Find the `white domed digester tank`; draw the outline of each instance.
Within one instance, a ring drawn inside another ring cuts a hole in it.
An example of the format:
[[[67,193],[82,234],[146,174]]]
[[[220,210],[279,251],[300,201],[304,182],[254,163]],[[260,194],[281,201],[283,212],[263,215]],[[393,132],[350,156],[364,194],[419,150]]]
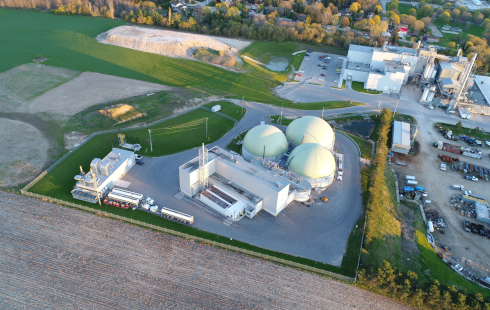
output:
[[[312,116],[305,116],[292,121],[286,130],[286,137],[292,144],[297,146],[306,143],[317,143],[331,151],[333,151],[335,139],[335,133],[329,124],[324,120],[318,117]]]
[[[298,176],[302,177],[311,184],[312,187],[318,187],[323,188],[328,186],[333,182],[336,168],[336,162],[332,153],[321,145],[314,143],[306,143],[300,145],[293,150],[289,156],[287,163],[289,169]]]
[[[265,156],[266,159],[272,160],[284,154],[288,148],[288,142],[283,132],[276,127],[269,125],[258,125],[250,130],[245,136],[242,147],[242,156],[248,161],[252,160],[253,158]]]

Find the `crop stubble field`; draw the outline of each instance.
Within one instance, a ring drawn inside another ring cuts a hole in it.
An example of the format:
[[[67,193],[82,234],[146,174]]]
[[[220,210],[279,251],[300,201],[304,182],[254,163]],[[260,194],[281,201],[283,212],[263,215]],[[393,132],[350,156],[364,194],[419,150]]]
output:
[[[28,198],[0,192],[0,229],[2,233],[0,257],[1,266],[0,275],[0,300],[5,307],[47,308],[63,308],[72,307],[106,309],[155,309],[264,309],[354,309],[409,309],[407,307],[381,296],[326,278],[194,242],[170,236],[56,205]]]

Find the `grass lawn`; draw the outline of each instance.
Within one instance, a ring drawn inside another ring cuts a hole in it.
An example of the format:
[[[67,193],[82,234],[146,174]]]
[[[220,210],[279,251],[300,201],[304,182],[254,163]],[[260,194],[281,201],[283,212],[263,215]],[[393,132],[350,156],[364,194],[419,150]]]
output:
[[[273,42],[255,41],[243,50],[242,51],[242,55],[247,54],[263,63],[268,63],[271,58],[276,56],[280,56],[285,57],[291,60],[292,53],[303,50],[310,50],[314,51],[342,55],[347,55],[347,50],[340,49],[323,45],[319,45],[307,44],[299,42],[290,41],[282,42]],[[295,67],[297,70],[300,67]]]
[[[368,90],[364,88],[364,84],[365,83],[361,82],[352,81],[352,89],[359,92],[373,94],[379,94],[382,92],[380,91],[374,91]]]
[[[242,154],[242,145],[237,145],[238,142],[243,140],[245,136],[248,132],[250,130],[245,130],[245,131],[241,133],[233,139],[233,141],[228,144],[227,147],[230,150],[235,152],[239,154]]]
[[[97,131],[119,128],[126,128],[136,124],[149,123],[172,115],[175,109],[181,108],[185,105],[186,100],[199,95],[198,93],[190,90],[186,90],[179,94],[172,92],[160,92],[150,96],[145,95],[119,100],[109,103],[105,103],[93,106],[73,116],[65,123],[64,130],[66,132],[77,131],[85,133],[91,133]],[[118,124],[118,121],[104,115],[100,113],[100,110],[104,110],[115,107],[118,104],[126,104],[132,106],[136,111],[144,114],[142,117]]]
[[[408,15],[408,11],[412,8],[416,9],[416,10],[418,9],[413,6],[409,4],[400,3],[398,6],[398,9],[400,14],[404,14]]]
[[[337,89],[344,89],[345,87],[345,85],[346,81],[344,80],[343,79],[342,86],[341,88],[332,86],[330,87]]]
[[[241,99],[244,95],[245,99],[269,103],[279,103],[284,101],[269,93],[269,89],[278,85],[278,82],[273,80],[269,77],[252,72],[244,74],[229,71],[211,65],[189,60],[171,58],[110,45],[100,44],[94,39],[97,35],[112,28],[125,24],[123,21],[79,16],[64,16],[28,11],[0,9],[0,28],[4,33],[0,47],[0,73],[22,64],[31,62],[35,58],[41,56],[48,58],[43,64],[62,67],[79,71],[90,71],[146,81],[180,87],[190,87],[213,94],[218,94]]]
[[[443,129],[450,130],[454,132],[452,133],[459,136],[464,134],[470,137],[480,138],[485,140],[490,141],[490,133],[488,133],[480,131],[475,131],[475,129],[471,130],[471,133],[469,128],[464,127],[460,130],[457,130],[455,125],[443,123],[437,123],[433,126],[435,127],[438,125],[442,126]],[[438,130],[438,128],[435,129]]]
[[[368,141],[355,135],[347,133],[344,134],[346,134],[355,141],[358,146],[359,146],[361,153],[361,157],[371,160],[372,158],[372,146],[371,142]]]
[[[455,21],[451,20],[449,24],[449,26],[454,27],[459,27],[463,29],[461,33],[464,38],[467,34],[471,34],[476,36],[481,37],[485,29],[484,27],[480,27],[476,25],[472,24],[468,30],[464,30],[467,24],[466,22],[459,23]],[[434,20],[434,25],[436,25],[440,27],[441,30],[443,28],[442,27],[446,25],[438,20]],[[447,36],[449,35],[445,33],[443,33]],[[455,34],[449,34],[450,35],[454,35],[455,37]]]

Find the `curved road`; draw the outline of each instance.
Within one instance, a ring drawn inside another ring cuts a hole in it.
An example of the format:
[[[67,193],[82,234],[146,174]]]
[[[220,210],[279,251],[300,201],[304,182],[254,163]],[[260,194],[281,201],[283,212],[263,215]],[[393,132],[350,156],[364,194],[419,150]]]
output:
[[[154,158],[145,158],[145,167],[135,166],[123,177],[124,181],[131,182],[127,189],[153,198],[157,204],[195,216],[193,227],[223,236],[229,237],[261,247],[334,265],[340,267],[349,235],[357,220],[363,213],[358,149],[355,143],[343,135],[337,133],[335,147],[338,152],[344,154],[344,181],[334,183],[322,194],[330,199],[326,204],[318,199],[310,208],[295,202],[275,217],[264,211],[259,212],[252,220],[246,218],[234,223],[232,227],[223,224],[223,222],[207,214],[190,204],[174,197],[179,191],[179,182],[178,167],[199,155],[196,148],[175,154]],[[276,107],[250,103],[246,105],[247,113],[233,129],[217,141],[209,144],[208,148],[216,145],[224,148],[242,131],[256,126],[262,121],[269,123],[269,115],[274,114]]]
[[[195,309],[411,309],[406,306],[381,296],[327,278],[193,242],[60,206],[21,196],[0,192],[0,302],[2,309]]]

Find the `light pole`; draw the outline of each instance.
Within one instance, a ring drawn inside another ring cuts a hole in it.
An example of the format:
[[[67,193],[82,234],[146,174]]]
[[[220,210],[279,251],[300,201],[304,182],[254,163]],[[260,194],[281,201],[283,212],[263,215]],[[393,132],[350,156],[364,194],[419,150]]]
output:
[[[208,118],[206,118],[206,138],[208,138]]]
[[[230,226],[231,229],[230,240],[234,240],[232,238],[232,232],[233,222]]]
[[[393,118],[395,116],[397,108],[399,101],[398,99],[397,101],[394,113],[393,114]]]
[[[282,126],[283,111],[283,102],[282,104],[281,112],[280,125]]]
[[[151,132],[150,128],[148,131],[149,131],[150,143],[151,149],[151,153],[153,151],[152,146]]]
[[[322,109],[322,119],[324,116],[324,106]]]
[[[469,132],[470,134],[472,129],[473,129],[476,119],[477,118],[474,118],[471,128],[470,128]]]
[[[380,102],[379,100],[378,105],[378,113],[380,113],[381,100]]]

